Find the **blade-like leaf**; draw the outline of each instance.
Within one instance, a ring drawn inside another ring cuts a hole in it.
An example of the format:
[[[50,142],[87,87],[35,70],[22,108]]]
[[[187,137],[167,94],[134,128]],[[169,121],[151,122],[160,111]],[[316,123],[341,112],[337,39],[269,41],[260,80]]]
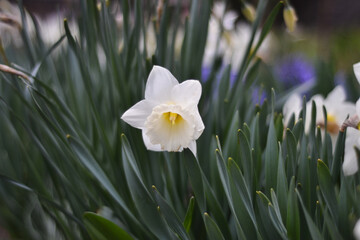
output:
[[[124,230],[114,223],[107,219],[97,214],[90,212],[85,212],[83,216],[83,219],[87,228],[92,236],[92,239],[99,239],[110,240],[117,239],[131,240],[135,239],[133,238]],[[103,236],[100,239],[99,236]],[[98,230],[96,231],[94,233],[94,230]]]

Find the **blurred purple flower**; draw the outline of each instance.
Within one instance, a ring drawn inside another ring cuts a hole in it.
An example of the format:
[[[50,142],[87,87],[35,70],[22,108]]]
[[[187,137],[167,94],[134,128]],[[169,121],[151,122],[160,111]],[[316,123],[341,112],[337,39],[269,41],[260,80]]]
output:
[[[209,79],[211,72],[211,68],[209,67],[203,66],[202,69],[201,76],[201,80],[203,83],[207,82],[208,78]]]
[[[264,101],[267,97],[267,95],[263,88],[257,87],[255,87],[252,92],[252,101],[255,105],[256,104],[262,105]]]
[[[302,55],[296,54],[292,54],[294,55],[289,55],[282,60],[279,65],[275,66],[275,74],[279,81],[283,83],[286,88],[289,88],[310,81],[314,81],[315,75],[315,70],[312,64]]]
[[[233,87],[237,78],[237,73],[235,71],[231,71],[230,74],[230,86]]]

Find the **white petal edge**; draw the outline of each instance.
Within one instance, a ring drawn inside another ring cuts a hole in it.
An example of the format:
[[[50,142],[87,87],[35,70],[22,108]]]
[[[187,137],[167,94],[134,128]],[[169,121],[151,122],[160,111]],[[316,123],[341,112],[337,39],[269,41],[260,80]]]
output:
[[[353,65],[353,67],[354,73],[359,83],[360,83],[360,62],[359,62]]]
[[[338,85],[329,93],[325,101],[324,102],[325,104],[330,106],[334,104],[335,105],[337,105],[346,100],[346,93],[344,87],[340,85]]]
[[[145,92],[145,99],[148,100],[154,101],[158,103],[164,103],[170,100],[171,98],[171,89],[175,86],[179,84],[175,77],[170,73],[170,71],[165,68],[158,66],[153,66],[153,68],[151,71],[147,80]]]
[[[186,108],[192,105],[197,105],[201,96],[202,91],[202,87],[199,81],[195,80],[187,80],[173,87],[171,91],[171,98],[175,104],[178,104]]]
[[[345,149],[343,166],[342,166],[345,177],[346,176],[352,175],[358,171],[358,166],[356,153],[354,147],[355,146],[359,147],[360,131],[356,129],[350,128],[347,129],[347,134],[345,142]]]
[[[147,118],[151,113],[154,106],[155,106],[153,102],[145,100],[143,100],[137,103],[125,112],[120,118],[133,127],[141,129],[145,128],[144,127],[145,122]]]
[[[285,125],[287,126],[289,125],[289,121],[293,113],[295,114],[295,120],[297,121],[299,116],[298,116],[301,110],[301,106],[302,100],[300,95],[295,93],[296,94],[293,94],[288,98],[283,107],[284,121]]]
[[[196,159],[197,157],[197,148],[196,141],[191,141],[188,147],[191,152],[192,152]]]
[[[356,108],[354,103],[350,102],[343,102],[342,101],[341,106],[339,106],[333,114],[334,115],[336,116],[336,120],[338,125],[341,126],[342,123],[346,120],[347,116],[352,116],[356,114]]]
[[[358,220],[355,225],[354,228],[353,233],[356,240],[360,240],[360,220]]]
[[[195,124],[195,128],[194,139],[197,140],[200,136],[205,128],[204,124],[197,108],[196,106],[196,111],[194,115]]]
[[[143,130],[142,133],[143,140],[145,145],[148,150],[155,151],[164,151],[161,148],[160,144],[157,144],[155,145],[151,143],[149,137],[145,134],[145,130]]]
[[[356,103],[356,112],[359,117],[360,117],[360,98],[359,98]]]

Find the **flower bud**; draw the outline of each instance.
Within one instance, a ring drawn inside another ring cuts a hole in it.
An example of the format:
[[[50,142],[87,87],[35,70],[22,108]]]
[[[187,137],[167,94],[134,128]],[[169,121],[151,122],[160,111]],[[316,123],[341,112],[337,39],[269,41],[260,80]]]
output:
[[[251,4],[245,3],[242,9],[242,13],[248,21],[253,22],[255,19],[256,13],[255,9]]]
[[[294,31],[296,27],[296,23],[298,19],[295,11],[293,7],[289,6],[288,6],[284,8],[283,15],[286,26],[289,32],[293,32]]]

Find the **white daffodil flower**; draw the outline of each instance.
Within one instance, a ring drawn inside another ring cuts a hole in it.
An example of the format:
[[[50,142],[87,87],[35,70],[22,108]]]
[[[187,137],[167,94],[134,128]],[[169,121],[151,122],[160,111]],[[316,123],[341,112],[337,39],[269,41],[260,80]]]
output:
[[[330,135],[332,139],[333,147],[336,142],[339,130],[342,124],[349,114],[356,112],[355,104],[350,102],[346,102],[346,94],[344,88],[341,86],[337,86],[328,95],[325,99],[320,95],[315,95],[307,102],[306,107],[305,133],[308,133],[310,129],[311,119],[312,105],[312,101],[316,102],[315,103],[316,109],[316,125],[324,129],[325,123],[324,114],[323,110],[323,106],[325,106],[327,113],[327,131]],[[293,112],[296,118],[294,119],[298,119],[300,111],[302,107],[302,101],[299,95],[293,95],[288,99],[283,108],[284,120],[286,126]]]
[[[354,236],[356,240],[360,240],[360,221],[359,219],[355,225],[353,232]]]
[[[296,93],[294,94],[293,94],[288,98],[283,107],[284,125],[287,126],[289,125],[289,122],[292,115],[293,113],[295,116],[295,120],[297,120],[299,119],[299,115],[302,108],[302,99],[300,95]]]
[[[354,174],[358,171],[359,167],[358,165],[356,151],[355,153],[354,147],[360,148],[360,133],[359,129],[360,125],[360,98],[356,103],[356,115],[351,116],[349,119],[345,121],[342,128],[348,127],[346,135],[345,146],[343,168],[344,175],[348,176]],[[360,84],[360,62],[353,65],[354,72],[357,79]],[[360,240],[360,225],[359,220],[357,226],[358,239]],[[354,228],[354,235],[356,231]]]
[[[354,148],[355,146],[359,148],[360,148],[360,131],[357,129],[351,128],[347,128],[345,143],[344,160],[342,167],[343,169],[344,175],[347,176],[355,174],[358,170],[358,165],[356,152]]]
[[[351,126],[347,128],[345,146],[343,168],[344,175],[347,176],[355,174],[358,170],[359,166],[358,165],[357,156],[354,147],[356,147],[360,149],[360,130],[359,132],[360,122],[359,118],[360,114],[360,98],[356,103],[356,115],[349,118],[344,124],[346,124],[346,128],[347,126]]]
[[[321,95],[316,95],[312,98],[315,102],[317,107],[316,124],[321,126],[319,127],[324,127],[324,114],[322,106],[325,106],[327,113],[327,130],[332,137],[336,137],[342,124],[345,120],[349,114],[353,114],[356,110],[354,103],[346,101],[346,94],[344,88],[341,86],[336,86],[328,95],[325,100]]]
[[[154,151],[181,151],[185,148],[189,148],[196,157],[196,141],[200,136],[205,128],[197,107],[202,91],[201,84],[196,80],[187,80],[179,84],[175,77],[165,68],[155,65],[150,73],[146,84],[145,95],[145,99],[137,103],[125,112],[121,118],[133,127],[141,129],[144,142],[147,149]]]

